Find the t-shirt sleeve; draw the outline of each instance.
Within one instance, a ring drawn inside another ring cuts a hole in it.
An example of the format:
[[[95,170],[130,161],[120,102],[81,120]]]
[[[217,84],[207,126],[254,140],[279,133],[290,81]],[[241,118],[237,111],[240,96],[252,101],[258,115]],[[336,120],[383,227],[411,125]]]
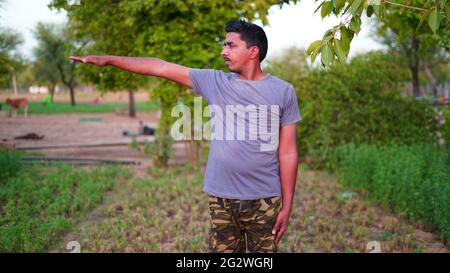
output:
[[[191,80],[192,84],[192,90],[196,93],[202,96],[209,101],[216,89],[216,74],[215,70],[211,69],[199,69],[189,68],[189,76]]]
[[[285,95],[281,113],[281,122],[280,122],[282,126],[296,123],[302,120],[302,116],[301,116],[298,104],[297,96],[295,90],[292,85],[289,85],[289,87],[287,91],[287,94]]]

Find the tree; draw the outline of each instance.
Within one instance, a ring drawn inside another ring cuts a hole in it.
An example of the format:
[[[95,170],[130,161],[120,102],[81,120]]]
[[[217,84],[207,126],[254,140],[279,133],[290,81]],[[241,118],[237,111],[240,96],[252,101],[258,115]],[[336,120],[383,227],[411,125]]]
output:
[[[70,35],[66,26],[61,25],[38,23],[34,32],[34,34],[38,42],[37,46],[33,52],[36,60],[35,67],[40,75],[38,78],[42,81],[50,84],[52,91],[58,80],[70,90],[71,105],[75,106],[75,93],[74,89],[76,85],[76,76],[75,63],[68,60],[66,55],[77,50],[77,44]],[[58,78],[55,77],[56,74]]]
[[[357,145],[369,143],[384,146],[394,142],[409,145],[417,143],[436,141],[426,128],[435,129],[437,125],[435,118],[435,112],[423,101],[418,101],[413,98],[401,96],[402,83],[408,78],[408,70],[399,62],[398,55],[393,52],[372,51],[354,57],[347,63],[336,63],[332,69],[314,69],[302,76],[300,81],[293,83],[297,91],[303,117],[302,126],[298,127],[297,142],[300,153],[310,155],[319,163],[325,163],[335,148],[346,143],[353,143]]]
[[[322,66],[328,66],[338,60],[342,62],[347,58],[350,48],[350,44],[354,36],[360,32],[361,26],[361,18],[365,12],[368,17],[374,16],[378,20],[382,21],[387,17],[394,14],[400,14],[403,16],[413,18],[413,20],[406,23],[405,27],[410,28],[414,28],[415,35],[420,36],[425,34],[432,35],[434,39],[438,41],[440,46],[444,47],[447,51],[450,50],[450,36],[449,32],[450,4],[447,0],[413,0],[409,1],[403,0],[394,2],[385,0],[321,0],[316,12],[320,9],[322,18],[334,15],[341,18],[345,18],[340,24],[333,27],[326,32],[321,40],[317,40],[311,43],[306,53],[314,60],[319,53],[321,57]],[[417,47],[414,40],[411,47]]]
[[[49,65],[47,61],[43,59],[38,59],[31,65],[31,70],[34,76],[35,80],[39,85],[43,85],[48,87],[50,91],[50,99],[52,103],[54,100],[54,95],[56,86],[61,82],[60,73],[57,68],[57,67],[53,65]]]
[[[23,42],[21,35],[8,28],[4,28],[0,27],[0,86],[8,86],[11,79],[15,94],[17,93],[16,82],[16,72],[23,67],[23,62],[20,57],[17,51],[18,46]]]
[[[408,12],[398,9],[393,9],[387,11],[384,17],[378,23],[376,32],[380,38],[380,40],[383,44],[387,45],[390,50],[398,52],[406,61],[408,68],[410,69],[414,96],[418,96],[422,95],[420,84],[419,72],[422,70],[432,85],[433,90],[436,96],[437,90],[437,81],[432,72],[433,68],[448,58],[445,48],[439,46],[440,38],[424,30],[418,31],[417,26],[421,24],[421,16],[418,12]],[[428,26],[422,25],[419,28],[428,28]],[[425,4],[424,0],[415,2]]]
[[[0,26],[0,86],[8,86],[11,78],[13,87],[15,95],[17,94],[16,79],[16,72],[23,68],[23,61],[17,51],[18,46],[23,43],[23,39],[21,35],[12,30],[8,28],[4,28]],[[0,9],[4,1],[5,0],[0,0]]]
[[[296,82],[306,73],[312,68],[307,62],[306,58],[307,58],[305,50],[294,47],[290,47],[279,55],[271,58],[267,61],[267,66],[263,67],[265,71],[274,75],[280,78],[289,82]]]

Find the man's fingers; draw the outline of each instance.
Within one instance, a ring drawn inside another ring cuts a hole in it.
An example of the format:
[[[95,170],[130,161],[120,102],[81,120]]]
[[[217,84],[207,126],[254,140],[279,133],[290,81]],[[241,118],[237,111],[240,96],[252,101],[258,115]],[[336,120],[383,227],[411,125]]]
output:
[[[278,219],[277,218],[275,225],[273,227],[272,231],[272,235],[276,235],[280,227],[281,221]]]
[[[280,244],[279,243],[279,242],[284,234],[286,230],[286,228],[281,228],[278,232],[276,238],[276,245]]]
[[[81,61],[81,58],[76,56],[69,56],[69,59],[75,61]]]
[[[74,61],[83,62],[85,63],[86,61],[87,60],[83,57],[73,56],[71,56],[68,58]]]

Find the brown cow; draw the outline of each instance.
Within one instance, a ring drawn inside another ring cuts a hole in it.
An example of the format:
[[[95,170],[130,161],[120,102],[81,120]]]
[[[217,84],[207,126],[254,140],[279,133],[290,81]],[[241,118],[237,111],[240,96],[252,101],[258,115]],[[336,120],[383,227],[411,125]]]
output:
[[[13,112],[14,112],[14,116],[17,116],[17,109],[22,108],[24,109],[24,116],[27,117],[28,109],[28,103],[27,99],[23,98],[13,99],[7,98],[5,102],[11,106],[11,108],[9,112],[9,117],[11,117]]]

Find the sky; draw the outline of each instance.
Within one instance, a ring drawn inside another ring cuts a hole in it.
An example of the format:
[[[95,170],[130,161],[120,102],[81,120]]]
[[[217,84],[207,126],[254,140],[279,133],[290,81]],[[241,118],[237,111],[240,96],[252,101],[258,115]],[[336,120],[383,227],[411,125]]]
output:
[[[339,19],[334,17],[326,18],[322,20],[319,13],[314,15],[314,11],[317,5],[311,0],[304,0],[295,5],[284,5],[282,9],[276,6],[269,9],[269,26],[263,26],[268,37],[269,47],[267,58],[269,59],[279,53],[284,49],[293,46],[307,48],[309,44],[313,41],[321,38],[327,29],[339,23]],[[50,10],[47,6],[51,0],[6,0],[0,10],[0,26],[5,27],[10,27],[23,35],[24,43],[19,50],[25,57],[32,57],[32,49],[37,43],[33,36],[32,31],[38,22],[55,23],[61,23],[66,21],[66,15],[64,11],[58,12],[54,10]],[[366,51],[383,48],[382,46],[373,40],[370,36],[370,21],[364,18],[362,30],[352,42],[350,56]]]

